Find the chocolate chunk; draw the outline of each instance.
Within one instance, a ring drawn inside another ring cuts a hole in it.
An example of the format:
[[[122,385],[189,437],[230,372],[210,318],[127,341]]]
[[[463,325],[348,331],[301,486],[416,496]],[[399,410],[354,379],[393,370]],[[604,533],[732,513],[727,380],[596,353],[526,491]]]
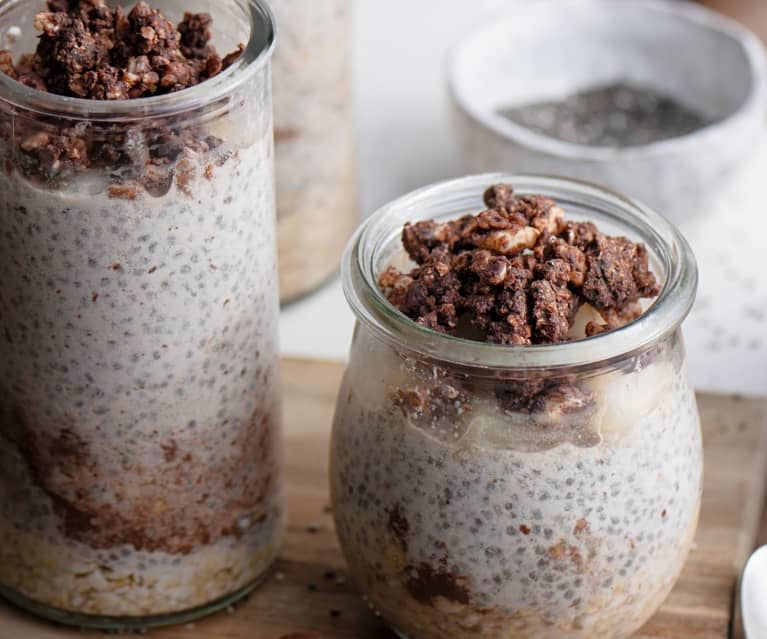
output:
[[[557,288],[566,287],[571,279],[571,268],[569,263],[559,258],[555,258],[547,261],[539,265],[536,270],[536,273],[540,279],[550,283]]]
[[[546,280],[537,280],[531,284],[531,295],[533,302],[533,335],[537,343],[556,343],[566,341],[578,306],[578,301],[575,295],[567,288],[563,286],[557,286]]]
[[[588,262],[585,253],[577,247],[569,244],[562,239],[556,238],[552,245],[552,254],[558,258],[566,261],[570,267],[570,284],[576,287],[580,287],[583,285],[588,267]]]
[[[524,290],[502,290],[497,296],[495,302],[495,310],[501,319],[488,322],[487,328],[487,341],[500,344],[526,345],[531,343],[532,331],[529,323],[528,296]]]
[[[186,12],[182,20],[178,26],[178,30],[180,37],[181,51],[186,58],[208,58],[215,53],[210,44],[212,19],[210,15],[205,13],[192,13]]]
[[[591,222],[567,222],[560,236],[566,243],[583,251],[589,250],[599,234],[597,227]]]
[[[545,382],[542,378],[528,377],[523,379],[510,379],[498,383],[495,388],[495,395],[502,410],[511,412],[528,411],[533,398],[539,394],[545,386]]]
[[[655,277],[649,269],[647,250],[643,245],[634,243],[624,237],[610,237],[598,234],[587,253],[588,259],[588,268],[582,290],[582,297],[600,311],[613,310],[620,315],[628,308],[634,307],[640,298],[657,296],[659,289]]]
[[[510,263],[509,259],[503,256],[497,256],[486,250],[478,250],[472,255],[471,268],[472,272],[476,274],[481,284],[497,285],[502,284],[505,280],[509,270]]]
[[[425,264],[411,272],[408,279],[393,270],[387,270],[384,282],[395,283],[395,288],[391,288],[392,298],[398,302],[400,310],[420,324],[441,332],[449,332],[456,328],[458,322],[457,305],[459,301],[460,280],[450,267],[450,255],[443,246],[440,250],[434,250]]]
[[[489,209],[504,210],[507,212],[511,211],[516,201],[513,186],[506,184],[498,184],[490,187],[483,193],[483,200],[485,204]]]
[[[518,199],[513,208],[512,212],[524,217],[528,224],[533,227],[541,233],[547,232],[553,234],[558,233],[561,229],[564,212],[558,207],[554,201],[549,198],[538,195],[525,195]]]
[[[245,50],[244,44],[240,43],[235,50],[226,55],[222,60],[222,70],[226,70],[239,59]]]
[[[428,221],[415,224],[406,223],[402,233],[402,243],[409,256],[416,262],[420,264],[424,263],[428,258],[431,251],[435,247],[445,243],[445,225],[437,223],[433,221]]]

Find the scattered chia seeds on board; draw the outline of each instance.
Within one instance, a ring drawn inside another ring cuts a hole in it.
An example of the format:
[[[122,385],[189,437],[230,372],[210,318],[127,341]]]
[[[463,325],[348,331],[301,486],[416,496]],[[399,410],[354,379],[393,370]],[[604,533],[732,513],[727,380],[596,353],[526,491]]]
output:
[[[512,121],[540,133],[571,143],[590,146],[613,147],[627,147],[638,146],[685,135],[707,125],[709,121],[700,114],[666,95],[651,89],[637,87],[619,83],[585,90],[568,96],[561,100],[536,102],[499,110],[500,114]]]

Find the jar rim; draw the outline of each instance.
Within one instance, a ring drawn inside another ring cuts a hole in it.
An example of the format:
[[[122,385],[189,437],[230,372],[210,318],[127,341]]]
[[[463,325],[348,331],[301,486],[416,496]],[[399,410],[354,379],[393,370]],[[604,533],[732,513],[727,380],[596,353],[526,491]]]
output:
[[[342,263],[343,288],[347,301],[358,320],[380,338],[396,348],[439,361],[472,369],[545,370],[580,367],[616,361],[647,350],[678,329],[692,308],[697,293],[698,269],[691,248],[678,229],[666,219],[637,200],[584,181],[540,175],[507,173],[487,173],[439,182],[411,192],[383,206],[362,224],[348,243]],[[392,221],[397,222],[397,235],[405,222],[418,219],[414,212],[425,207],[426,202],[442,202],[457,194],[473,194],[481,208],[481,195],[487,187],[499,183],[513,184],[515,192],[546,195],[557,201],[568,197],[602,209],[652,243],[665,275],[661,291],[650,307],[637,319],[620,328],[591,337],[557,344],[531,345],[507,345],[482,342],[439,333],[414,322],[389,303],[377,284],[377,258],[385,245],[392,237]]]
[[[121,122],[168,116],[198,109],[226,96],[245,83],[266,65],[272,54],[276,38],[275,21],[271,8],[264,0],[232,0],[247,11],[250,19],[251,31],[244,51],[232,65],[212,78],[193,86],[177,92],[142,98],[115,100],[97,100],[64,96],[34,89],[19,82],[4,73],[0,73],[0,99],[14,107],[41,115],[81,120],[108,122]],[[27,0],[0,0],[0,15],[18,3]]]

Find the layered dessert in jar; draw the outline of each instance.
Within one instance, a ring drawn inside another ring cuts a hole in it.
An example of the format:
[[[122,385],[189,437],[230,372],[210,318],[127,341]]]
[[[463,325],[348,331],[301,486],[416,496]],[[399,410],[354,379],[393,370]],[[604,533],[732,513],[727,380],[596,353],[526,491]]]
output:
[[[395,630],[408,639],[625,638],[636,632],[661,604],[678,578],[694,537],[700,504],[702,473],[701,435],[694,395],[687,382],[679,325],[693,302],[697,279],[690,249],[672,226],[641,206],[590,186],[559,179],[501,176],[476,176],[431,187],[394,202],[367,223],[353,240],[344,262],[346,294],[358,317],[349,366],[338,398],[331,451],[331,487],[337,530],[354,579]]]
[[[281,298],[285,302],[291,301],[315,289],[337,271],[343,249],[358,223],[356,153],[351,86],[352,4],[351,0],[270,0],[277,22],[280,42],[273,59],[279,265]]]
[[[49,0],[48,4],[0,2],[0,26],[7,49],[0,52],[0,352],[0,593],[29,609],[61,621],[106,627],[141,625],[187,618],[227,603],[257,583],[278,554],[282,530],[277,353],[278,308],[272,132],[268,58],[273,36],[268,11],[252,1],[216,2],[216,15],[186,12],[183,4],[115,6],[101,0]]]

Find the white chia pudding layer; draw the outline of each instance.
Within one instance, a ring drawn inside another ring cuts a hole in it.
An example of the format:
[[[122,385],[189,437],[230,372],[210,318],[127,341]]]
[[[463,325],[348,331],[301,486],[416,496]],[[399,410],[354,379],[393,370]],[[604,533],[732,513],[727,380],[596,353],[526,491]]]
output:
[[[0,173],[0,496],[0,583],[24,596],[59,609],[104,616],[151,616],[193,608],[234,592],[261,577],[278,553],[283,523],[281,510],[277,333],[277,284],[271,130],[268,125],[221,163],[192,155],[166,194],[108,190],[97,170],[75,174],[67,184],[43,186],[11,169]]]
[[[489,638],[583,639],[627,637],[641,626],[663,601],[679,575],[692,543],[700,506],[702,455],[699,422],[693,394],[688,386],[677,337],[632,367],[578,380],[595,393],[597,407],[589,422],[595,441],[551,441],[548,433],[537,433],[526,414],[501,411],[491,394],[475,393],[457,416],[425,424],[409,418],[391,401],[400,387],[412,381],[408,364],[359,329],[337,406],[331,456],[331,483],[337,528],[351,573],[385,618],[405,636],[420,639]]]
[[[343,249],[358,222],[356,160],[350,64],[352,33],[351,0],[323,0],[319,2],[288,0],[272,0],[270,4],[277,18],[280,42],[273,59],[280,290],[284,300],[293,299],[322,283],[337,269]]]

